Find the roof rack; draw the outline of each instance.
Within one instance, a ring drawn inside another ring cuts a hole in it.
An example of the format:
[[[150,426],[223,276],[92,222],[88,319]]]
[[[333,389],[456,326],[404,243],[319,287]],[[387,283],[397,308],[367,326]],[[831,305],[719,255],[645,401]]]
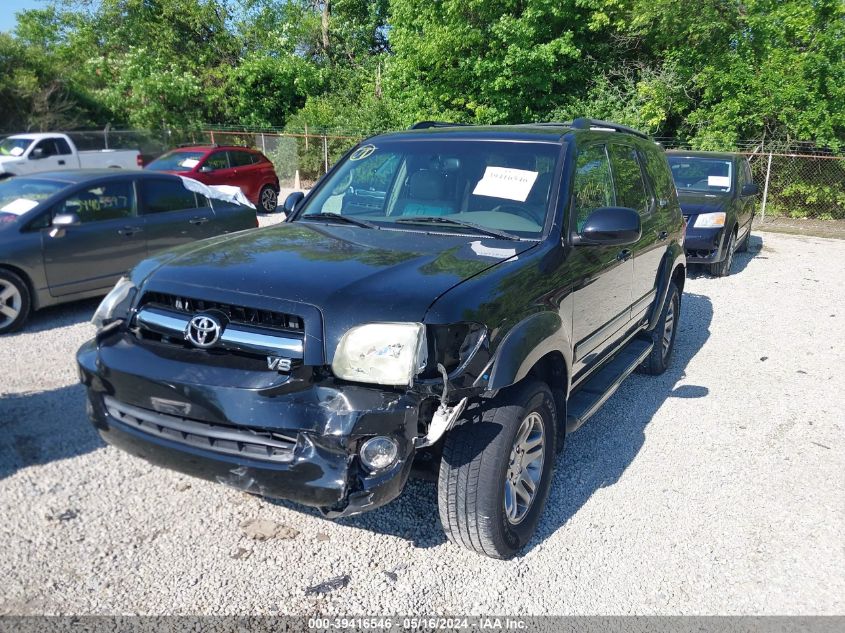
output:
[[[473,124],[461,123],[457,123],[437,121],[420,121],[415,123],[409,127],[410,130],[425,129],[442,127],[469,126]]]
[[[562,125],[570,127],[574,129],[604,129],[631,134],[647,140],[651,140],[647,134],[633,128],[607,121],[581,117],[577,118],[570,122],[562,123],[538,123],[538,125]]]
[[[183,143],[176,146],[179,148],[192,147],[201,146],[220,147],[220,145],[216,143],[207,144],[203,143]]]

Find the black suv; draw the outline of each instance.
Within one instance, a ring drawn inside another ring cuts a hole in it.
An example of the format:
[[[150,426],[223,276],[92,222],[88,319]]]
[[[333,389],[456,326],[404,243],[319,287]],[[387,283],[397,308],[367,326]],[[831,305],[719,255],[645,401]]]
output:
[[[509,557],[527,544],[547,500],[556,452],[568,434],[585,422],[634,369],[661,374],[671,359],[685,277],[684,224],[664,151],[644,135],[612,123],[579,119],[574,122],[490,127],[458,126],[426,122],[404,132],[373,137],[356,146],[305,196],[296,192],[286,200],[287,222],[276,226],[198,242],[145,260],[107,296],[94,317],[100,331],[77,355],[93,422],[105,440],[153,463],[271,497],[284,498],[319,508],[328,518],[351,515],[382,506],[400,494],[413,468],[438,472],[440,518],[449,539],[490,557]]]
[[[666,153],[678,193],[683,215],[687,225],[685,243],[687,262],[691,264],[706,264],[712,276],[729,276],[735,252],[748,250],[756,204],[757,185],[753,181],[750,165],[746,157],[735,153],[698,152],[675,150]]]

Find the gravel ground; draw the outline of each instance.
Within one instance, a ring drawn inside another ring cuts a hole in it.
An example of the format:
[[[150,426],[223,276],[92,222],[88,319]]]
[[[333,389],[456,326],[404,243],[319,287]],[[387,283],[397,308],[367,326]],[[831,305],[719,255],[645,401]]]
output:
[[[87,321],[97,302],[78,303],[37,313],[27,331],[0,339],[0,355],[5,359],[0,398],[0,614],[381,614],[836,614],[845,612],[845,445],[842,440],[845,403],[845,305],[845,241],[766,234],[755,235],[751,253],[738,256],[733,276],[720,280],[694,275],[688,279],[675,355],[670,371],[659,378],[633,375],[592,421],[572,436],[558,462],[550,500],[537,536],[523,556],[508,562],[488,560],[446,543],[438,526],[434,483],[414,481],[395,503],[367,515],[334,523],[288,503],[266,501],[225,487],[162,470],[104,445],[86,422],[72,354],[93,331]]]

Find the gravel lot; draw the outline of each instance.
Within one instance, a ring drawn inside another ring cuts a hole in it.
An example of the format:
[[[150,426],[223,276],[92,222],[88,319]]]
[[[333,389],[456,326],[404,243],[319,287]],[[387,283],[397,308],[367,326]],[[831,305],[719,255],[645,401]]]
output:
[[[558,461],[550,501],[536,538],[522,557],[505,563],[485,559],[446,543],[438,525],[434,483],[415,481],[395,503],[368,515],[332,523],[312,512],[155,468],[103,444],[86,421],[72,354],[93,332],[87,321],[98,302],[89,301],[39,312],[25,332],[0,339],[0,357],[4,358],[0,404],[0,614],[312,614],[548,614],[836,614],[845,611],[845,455],[842,412],[845,408],[845,241],[757,233],[750,254],[739,254],[732,277],[717,280],[694,275],[688,280],[674,362],[661,378],[634,375],[591,422],[572,436]],[[332,588],[308,589],[339,576]],[[263,531],[268,540],[250,538]]]

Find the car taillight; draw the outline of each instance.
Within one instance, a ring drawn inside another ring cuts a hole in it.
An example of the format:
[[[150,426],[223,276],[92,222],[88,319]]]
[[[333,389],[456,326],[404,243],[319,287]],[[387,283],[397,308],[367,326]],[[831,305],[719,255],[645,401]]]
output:
[[[144,161],[143,157],[139,152],[136,157],[136,163],[138,167],[143,167],[144,165]]]

